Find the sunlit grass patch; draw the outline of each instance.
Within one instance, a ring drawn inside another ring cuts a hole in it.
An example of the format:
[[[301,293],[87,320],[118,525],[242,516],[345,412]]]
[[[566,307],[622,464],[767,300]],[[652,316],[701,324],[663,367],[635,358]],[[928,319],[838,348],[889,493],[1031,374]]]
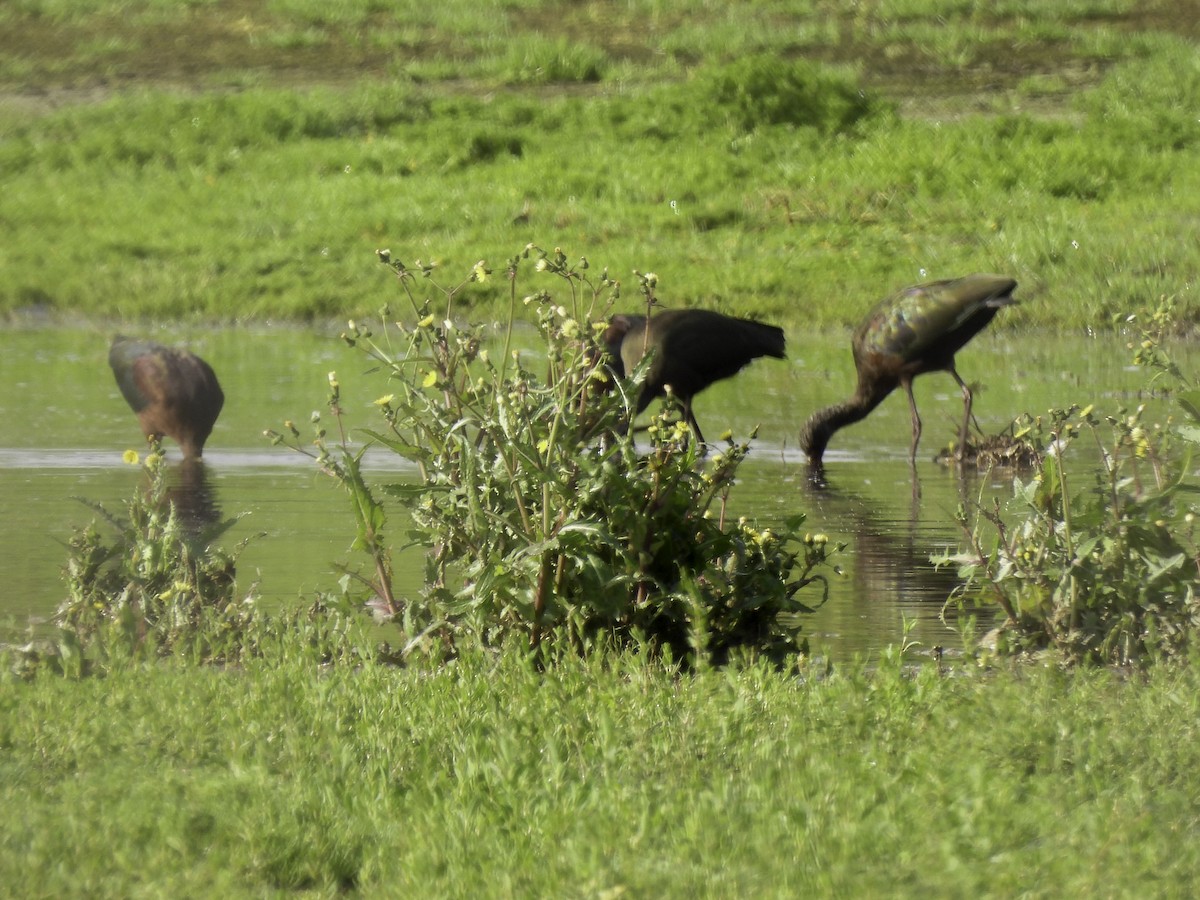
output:
[[[978,678],[904,672],[892,663],[803,679],[755,668],[684,677],[626,655],[568,662],[548,678],[514,654],[464,657],[451,667],[319,666],[310,654],[272,652],[241,670],[200,670],[168,664],[117,670],[104,679],[0,683],[0,799],[23,814],[0,820],[0,841],[23,852],[0,854],[0,877],[13,894],[70,894],[83,885],[111,895],[147,892],[234,896],[276,891],[492,895],[500,882],[525,895],[570,894],[583,883],[657,896],[794,894],[920,896],[1017,894],[1043,882],[1070,896],[1095,892],[1100,860],[1107,892],[1136,894],[1151,883],[1186,896],[1195,886],[1200,859],[1194,842],[1178,840],[1193,824],[1199,754],[1196,668],[1184,665],[1132,679],[1105,670],[1067,674],[1045,667]]]
[[[1018,5],[985,17],[955,12],[934,29],[922,4],[874,4],[854,12],[745,10],[741,21],[716,8],[637,6],[645,24],[619,19],[596,38],[598,8],[469,10],[459,3],[415,11],[401,23],[372,4],[294,4],[258,12],[241,31],[225,6],[197,4],[174,26],[208,30],[195,41],[221,50],[201,66],[202,80],[181,84],[135,65],[132,91],[103,89],[96,104],[8,104],[0,160],[5,219],[11,222],[0,311],[31,305],[65,314],[340,317],[374,309],[360,263],[380,245],[449,258],[479,252],[494,261],[529,240],[602,248],[619,273],[647,263],[643,248],[652,246],[680,304],[720,297],[731,312],[796,315],[801,298],[806,325],[845,324],[869,302],[901,284],[977,270],[1006,271],[1056,300],[1026,305],[1015,323],[1094,325],[1129,299],[1176,293],[1200,254],[1184,235],[1198,167],[1196,126],[1187,109],[1196,64],[1188,42],[1137,30],[1100,65],[1042,53],[1037,42],[1097,33],[1102,22],[1136,13],[1115,5]],[[298,90],[272,72],[273,61],[238,57],[233,47],[313,28],[335,43],[319,48],[335,68],[350,39],[395,51],[341,81],[323,61]],[[833,62],[850,46],[857,70],[817,66],[804,46],[810,26],[838,39],[817,57]],[[683,20],[712,43],[661,51],[653,37]],[[719,50],[734,28],[757,29],[763,52]],[[1039,28],[1004,69],[995,42]],[[89,22],[113,6],[99,3],[73,13],[50,2],[45,12]],[[911,57],[911,40],[925,28],[933,56]],[[69,66],[38,52],[31,36],[24,59]],[[956,46],[972,48],[970,59],[937,61]],[[165,14],[168,4],[138,6],[136,15]]]

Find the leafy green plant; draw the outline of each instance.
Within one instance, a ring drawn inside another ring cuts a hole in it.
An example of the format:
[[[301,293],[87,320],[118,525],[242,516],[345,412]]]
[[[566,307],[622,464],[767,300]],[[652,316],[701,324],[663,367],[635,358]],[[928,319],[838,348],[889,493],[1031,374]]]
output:
[[[201,660],[221,659],[240,643],[237,636],[253,617],[253,594],[238,599],[235,576],[237,558],[246,541],[230,554],[211,543],[237,521],[231,518],[197,532],[190,530],[168,493],[170,487],[161,454],[156,448],[144,459],[146,481],[125,504],[124,515],[110,512],[100,504],[85,501],[111,529],[107,538],[95,522],[76,530],[68,542],[69,554],[63,575],[68,594],[57,613],[59,651],[64,662],[87,666],[101,657],[166,655],[187,650]]]
[[[965,553],[934,560],[941,563],[956,562],[967,583],[959,601],[997,606],[1003,615],[996,646],[1001,653],[1053,650],[1070,663],[1124,664],[1159,657],[1177,657],[1195,648],[1200,621],[1200,552],[1195,529],[1197,485],[1190,475],[1190,449],[1200,442],[1200,391],[1183,391],[1177,399],[1189,423],[1180,428],[1148,422],[1145,406],[1102,418],[1090,407],[1052,410],[1044,417],[1026,417],[1025,426],[1034,445],[1045,448],[1033,479],[1016,483],[1015,496],[1022,513],[1015,520],[1003,511],[998,500],[979,510],[983,522],[972,524],[966,505],[957,513],[969,547]],[[1135,361],[1162,376],[1184,377],[1162,346],[1162,332],[1172,322],[1169,305],[1150,316],[1147,330],[1136,350]],[[1099,451],[1100,465],[1082,478],[1063,458],[1080,437],[1090,437]],[[985,549],[982,523],[995,531],[994,545]]]
[[[824,134],[840,134],[850,131],[862,120],[885,109],[887,104],[872,97],[860,88],[853,77],[836,70],[802,61],[787,62],[774,55],[754,55],[720,68],[706,76],[706,87],[712,103],[745,132],[761,126],[784,124],[811,127]]]
[[[1093,124],[1121,138],[1135,140],[1144,146],[1179,150],[1196,145],[1198,137],[1192,101],[1200,87],[1200,63],[1197,59],[1193,42],[1165,35],[1155,53],[1146,57],[1130,60],[1114,67],[1096,89],[1079,96],[1075,103],[1084,110]]]
[[[749,445],[726,438],[724,447],[704,462],[684,423],[659,417],[649,428],[650,450],[643,454],[629,434],[617,436],[633,408],[646,363],[625,383],[617,383],[603,362],[598,332],[621,287],[604,272],[594,277],[586,258],[572,264],[560,250],[548,254],[530,245],[505,266],[510,293],[509,320],[493,346],[486,330],[455,323],[455,301],[467,286],[494,277],[482,261],[459,284],[443,287],[433,266],[409,267],[380,253],[412,307],[410,323],[384,324],[381,333],[354,321],[344,336],[387,380],[388,393],[376,400],[384,427],[365,430],[366,446],[348,442],[338,381],[331,375],[330,408],[338,424],[339,439],[331,441],[318,415],[313,449],[301,446],[295,425],[271,438],[309,455],[350,493],[357,520],[357,544],[373,561],[373,572],[359,578],[377,611],[404,617],[407,632],[438,636],[447,643],[495,646],[515,638],[543,650],[581,649],[596,643],[639,646],[701,663],[722,662],[735,652],[762,653],[776,659],[802,649],[800,589],[820,581],[831,548],[822,536],[800,538],[801,515],[788,521],[778,533],[725,517],[729,492]],[[403,500],[411,509],[411,543],[428,549],[421,603],[404,602],[392,592],[391,546],[383,536],[388,517],[381,496]],[[558,280],[568,296],[561,301],[546,289],[522,298],[536,315],[537,350],[517,350],[518,279],[529,268]],[[362,473],[363,456],[370,449],[389,451],[417,466],[417,480],[370,485]],[[654,304],[655,275],[638,275],[646,305]]]
[[[0,645],[0,669],[25,679],[45,670],[73,676],[110,672],[132,661],[172,657],[195,663],[244,663],[256,657],[278,664],[304,663],[360,665],[367,661],[396,662],[387,646],[378,646],[359,613],[337,598],[319,596],[311,604],[270,614],[258,608],[254,589],[239,597],[235,580],[236,563],[249,538],[227,553],[214,543],[237,519],[201,524],[174,491],[177,487],[157,447],[144,460],[144,478],[119,514],[85,500],[109,529],[99,528],[96,521],[76,530],[68,542],[69,555],[63,572],[68,595],[58,609],[51,631],[32,631],[28,643]],[[127,451],[129,462],[139,461],[135,452]]]
[[[565,38],[553,39],[537,34],[515,37],[506,42],[508,48],[500,63],[504,80],[510,84],[551,84],[592,83],[601,81],[610,64],[609,56],[601,49],[591,44],[572,41]]]

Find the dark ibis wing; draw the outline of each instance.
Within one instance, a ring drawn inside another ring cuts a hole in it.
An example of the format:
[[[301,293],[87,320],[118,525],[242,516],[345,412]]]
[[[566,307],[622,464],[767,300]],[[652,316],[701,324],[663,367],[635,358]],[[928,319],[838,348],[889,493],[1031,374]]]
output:
[[[113,342],[109,355],[109,362],[122,394],[135,413],[139,413],[147,407],[163,398],[164,386],[168,380],[164,355],[167,349],[152,342],[117,337]]]
[[[168,364],[175,369],[175,377],[171,381],[186,393],[177,399],[193,409],[198,417],[206,422],[210,430],[215,422],[223,406],[224,396],[214,371],[205,361],[191,353],[175,353]]]
[[[886,298],[875,307],[860,327],[856,336],[856,343],[865,355],[897,356],[907,361],[939,357],[950,357],[991,320],[999,307],[1015,302],[1010,296],[1017,282],[1004,276],[979,274],[906,288]]]
[[[613,316],[602,338],[610,358],[610,362],[618,378],[625,378],[642,358],[645,341],[645,316],[620,314]]]
[[[135,412],[140,413],[150,407],[178,410],[190,410],[192,414],[211,423],[215,421],[223,405],[224,398],[215,374],[209,365],[193,354],[168,348],[154,342],[118,337],[110,348],[109,361],[122,394]]]
[[[783,330],[775,326],[704,310],[682,310],[663,313],[652,324],[666,365],[663,380],[682,394],[696,393],[714,382],[734,375],[755,359],[764,356],[783,358],[785,354],[785,340]]]

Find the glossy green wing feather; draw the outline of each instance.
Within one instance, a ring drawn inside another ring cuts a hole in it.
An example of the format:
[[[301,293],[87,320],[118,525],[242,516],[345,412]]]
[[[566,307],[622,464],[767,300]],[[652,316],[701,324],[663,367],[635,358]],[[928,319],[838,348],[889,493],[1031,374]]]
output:
[[[1010,295],[1017,284],[1012,278],[981,274],[906,288],[884,299],[870,312],[856,333],[856,342],[864,355],[896,355],[907,361],[923,358],[928,355],[951,356],[990,321],[999,307],[1014,302]]]

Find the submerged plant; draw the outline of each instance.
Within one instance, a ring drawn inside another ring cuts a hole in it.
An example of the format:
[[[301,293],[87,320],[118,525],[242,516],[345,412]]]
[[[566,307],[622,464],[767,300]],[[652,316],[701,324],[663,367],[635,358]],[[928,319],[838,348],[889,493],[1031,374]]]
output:
[[[361,577],[377,610],[402,619],[410,635],[440,637],[446,644],[499,645],[515,637],[540,650],[582,649],[595,643],[642,647],[700,663],[725,661],[734,652],[762,653],[777,659],[803,648],[800,615],[812,609],[795,598],[800,588],[825,579],[818,571],[832,549],[822,537],[800,538],[801,515],[774,532],[725,516],[729,492],[749,445],[726,438],[722,449],[703,462],[684,422],[657,418],[650,427],[647,453],[618,427],[629,417],[647,367],[644,362],[625,384],[612,377],[596,337],[620,286],[605,273],[593,277],[586,258],[572,264],[561,251],[546,253],[531,246],[507,263],[511,312],[496,349],[482,328],[458,325],[453,315],[456,296],[468,285],[494,276],[481,262],[455,287],[441,287],[431,266],[409,267],[381,253],[411,306],[410,321],[384,324],[380,333],[354,322],[343,336],[388,382],[377,402],[382,427],[364,430],[368,446],[354,446],[346,438],[340,392],[335,388],[329,400],[341,439],[332,444],[318,418],[313,450],[300,446],[296,427],[271,437],[313,457],[352,496],[358,527],[356,545],[372,559],[372,573]],[[402,500],[411,512],[410,542],[427,550],[421,602],[397,599],[391,587],[391,546],[382,538],[386,519],[383,495]],[[392,453],[416,465],[418,479],[369,485],[360,465],[368,448]],[[557,278],[566,295],[561,301],[546,289],[518,298],[518,279],[528,269]],[[513,349],[519,303],[536,313],[536,351]],[[643,297],[652,303],[655,277],[639,276]]]

